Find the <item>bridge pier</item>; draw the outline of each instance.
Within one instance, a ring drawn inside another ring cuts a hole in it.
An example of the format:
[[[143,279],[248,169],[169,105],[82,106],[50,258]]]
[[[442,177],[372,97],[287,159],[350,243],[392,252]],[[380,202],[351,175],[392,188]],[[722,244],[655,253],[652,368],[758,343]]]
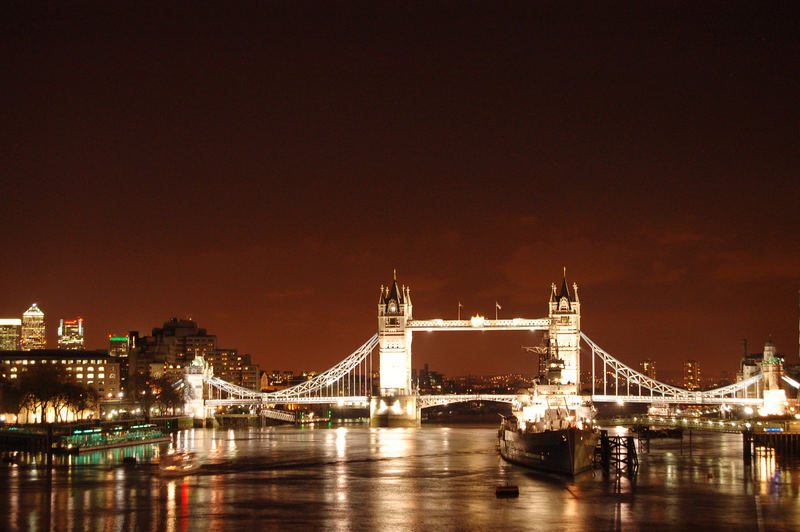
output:
[[[417,398],[414,394],[405,396],[374,396],[370,398],[370,425],[374,427],[419,427],[421,418],[420,413],[420,409],[417,404]]]

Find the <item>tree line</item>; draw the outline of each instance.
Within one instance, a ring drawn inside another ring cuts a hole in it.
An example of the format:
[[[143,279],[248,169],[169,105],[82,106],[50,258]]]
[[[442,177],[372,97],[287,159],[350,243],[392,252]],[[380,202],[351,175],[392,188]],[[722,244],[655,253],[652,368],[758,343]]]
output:
[[[48,410],[52,409],[55,413],[55,422],[66,422],[66,413],[72,413],[76,419],[85,411],[97,409],[100,399],[98,392],[91,386],[73,380],[63,367],[52,365],[32,365],[19,373],[16,379],[0,379],[0,412],[15,414],[18,423],[20,414],[25,410],[29,417],[41,412],[40,422],[45,424]],[[127,400],[140,406],[145,420],[149,420],[151,407],[160,407],[164,410],[170,409],[173,414],[184,405],[183,390],[175,388],[170,379],[163,376],[152,379],[141,377],[130,382],[126,392]]]
[[[38,412],[42,413],[40,422],[45,423],[48,410],[52,408],[55,413],[55,422],[66,421],[65,414],[71,412],[77,419],[83,411],[95,408],[99,400],[97,392],[90,386],[70,379],[63,367],[51,365],[35,365],[27,367],[26,371],[20,372],[16,379],[4,379],[0,381],[0,410],[7,413],[14,413],[18,421],[20,413],[24,410],[30,415],[34,415]]]

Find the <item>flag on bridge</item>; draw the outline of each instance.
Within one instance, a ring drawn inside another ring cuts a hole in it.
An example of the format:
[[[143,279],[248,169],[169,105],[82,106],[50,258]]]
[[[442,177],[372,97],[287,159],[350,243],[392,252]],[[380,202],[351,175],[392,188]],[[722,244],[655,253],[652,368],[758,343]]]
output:
[[[502,308],[500,304],[496,301],[496,308],[497,310],[501,310]]]

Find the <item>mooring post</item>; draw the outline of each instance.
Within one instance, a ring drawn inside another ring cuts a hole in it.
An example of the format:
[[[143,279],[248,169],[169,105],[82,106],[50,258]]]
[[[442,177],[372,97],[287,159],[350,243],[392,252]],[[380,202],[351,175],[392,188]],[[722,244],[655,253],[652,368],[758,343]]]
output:
[[[46,461],[47,471],[48,475],[52,473],[52,455],[53,451],[52,447],[53,441],[53,429],[52,424],[48,424],[47,429],[47,434],[46,447],[47,445],[46,454]]]
[[[607,430],[601,430],[601,457],[602,465],[604,473],[608,473],[610,464],[611,456],[610,444]]]
[[[752,458],[752,447],[751,449],[752,442],[751,433],[746,430],[742,432],[743,452],[743,460],[746,465],[750,465]]]

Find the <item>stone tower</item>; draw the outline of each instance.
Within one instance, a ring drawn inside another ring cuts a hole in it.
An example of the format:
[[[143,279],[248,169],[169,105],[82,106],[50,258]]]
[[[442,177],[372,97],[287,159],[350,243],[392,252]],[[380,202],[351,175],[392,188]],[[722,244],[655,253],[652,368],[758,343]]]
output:
[[[213,377],[213,368],[206,362],[202,356],[196,356],[191,363],[184,368],[184,374],[183,378],[185,386],[184,390],[185,412],[195,418],[196,422],[204,422],[205,419],[212,416],[210,409],[206,408],[204,402],[204,378]]]
[[[409,287],[398,286],[395,274],[391,287],[385,288],[381,287],[378,305],[378,326],[380,357],[380,392],[381,396],[407,395],[411,394],[411,356],[412,332],[406,329],[406,323],[412,319],[412,306]]]
[[[412,306],[409,287],[397,285],[396,272],[391,287],[381,287],[378,304],[379,370],[379,396],[371,398],[370,405],[371,424],[381,426],[415,426],[419,424],[419,410],[417,409],[416,396],[412,395],[411,382],[412,331],[406,328],[406,323],[412,319]]]
[[[574,386],[574,393],[580,393],[580,304],[577,284],[573,284],[571,294],[566,279],[565,270],[559,292],[555,283],[552,284],[549,306],[549,316],[550,320],[549,335],[551,346],[551,350],[555,356],[564,361],[564,367],[560,384]]]

